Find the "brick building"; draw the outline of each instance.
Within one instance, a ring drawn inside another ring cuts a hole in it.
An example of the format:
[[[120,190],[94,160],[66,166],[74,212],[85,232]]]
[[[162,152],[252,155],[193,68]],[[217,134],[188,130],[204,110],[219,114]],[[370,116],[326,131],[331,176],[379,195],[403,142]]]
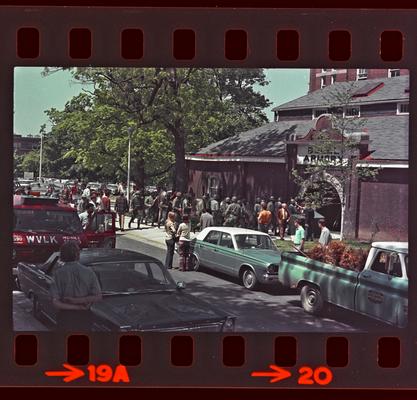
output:
[[[17,155],[23,155],[35,150],[39,149],[40,145],[40,137],[38,136],[31,136],[33,135],[23,136],[18,134],[14,134],[14,139],[13,143],[14,151]]]
[[[360,161],[357,168],[367,166],[380,168],[376,181],[350,181],[348,191],[343,229],[347,237],[368,240],[408,240],[408,124],[409,78],[406,74],[391,78],[362,79],[349,82],[338,82],[310,92],[306,95],[274,108],[275,121],[212,144],[186,157],[189,171],[189,186],[198,195],[208,193],[222,197],[236,195],[247,199],[251,202],[258,196],[265,197],[271,195],[279,196],[287,200],[291,197],[303,195],[305,188],[295,185],[292,174],[294,169],[302,169],[306,163],[313,161],[308,156],[308,148],[319,132],[334,132],[329,114],[340,113],[346,118],[354,117],[362,122],[360,131],[345,133],[356,135],[360,143]],[[332,221],[335,229],[340,228],[341,218],[341,207],[340,202],[329,209],[319,211]],[[327,101],[331,96],[349,90],[352,94],[348,106]],[[340,195],[337,177],[329,174],[328,181]]]
[[[381,79],[409,75],[409,69],[336,69],[330,68],[332,69],[310,69],[309,92],[323,88],[337,82],[341,82],[361,80],[366,80]]]

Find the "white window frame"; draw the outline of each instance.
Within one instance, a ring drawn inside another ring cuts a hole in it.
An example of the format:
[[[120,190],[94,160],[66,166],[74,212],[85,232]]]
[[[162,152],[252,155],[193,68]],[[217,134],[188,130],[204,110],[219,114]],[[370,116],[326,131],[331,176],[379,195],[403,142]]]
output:
[[[331,75],[331,84],[334,84],[336,81],[336,75]]]
[[[409,110],[408,112],[401,112],[401,105],[408,105],[409,108],[409,102],[400,102],[398,103],[397,104],[397,115],[407,115],[409,114]]]
[[[392,69],[388,69],[388,77],[390,78],[394,77],[392,76],[392,72],[397,71],[398,71],[398,75],[395,76],[400,76],[400,69],[398,68],[394,68]]]
[[[316,119],[320,117],[320,116],[324,114],[328,114],[329,112],[328,108],[320,107],[319,108],[315,108],[315,110],[313,107],[312,114],[312,119]],[[325,111],[323,112],[319,115],[316,118],[316,115],[315,117],[316,111],[320,111],[318,110]]]
[[[368,70],[363,68],[361,69],[359,68],[357,69],[356,80],[364,80],[368,78]]]
[[[358,106],[354,106],[344,107],[343,112],[343,118],[357,118],[361,116],[361,112],[359,104]],[[358,115],[346,115],[346,112],[348,108],[357,108],[358,110]]]
[[[325,87],[326,87],[326,76],[322,76],[320,79],[320,87],[321,89]]]

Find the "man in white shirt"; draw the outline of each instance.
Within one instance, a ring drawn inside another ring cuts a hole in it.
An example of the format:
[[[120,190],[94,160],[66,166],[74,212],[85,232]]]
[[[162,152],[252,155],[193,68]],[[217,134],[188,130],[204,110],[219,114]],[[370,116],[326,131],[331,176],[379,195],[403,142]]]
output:
[[[82,212],[84,213],[79,214],[79,216],[82,226],[83,230],[87,230],[89,227],[92,221],[94,212],[94,205],[90,203],[87,206],[86,211]]]
[[[332,239],[330,231],[326,226],[326,222],[324,219],[320,219],[318,222],[318,224],[321,230],[321,234],[319,239],[319,243],[326,248]]]

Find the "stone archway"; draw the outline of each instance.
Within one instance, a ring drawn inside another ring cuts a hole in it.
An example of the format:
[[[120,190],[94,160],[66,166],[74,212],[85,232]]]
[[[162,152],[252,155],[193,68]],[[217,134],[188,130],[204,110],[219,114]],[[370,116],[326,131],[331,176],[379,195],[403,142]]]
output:
[[[312,188],[313,184],[318,185],[322,184],[327,186],[324,191],[328,199],[328,204],[322,207],[317,208],[317,212],[323,215],[328,223],[329,230],[337,231],[342,233],[343,221],[343,188],[341,182],[334,176],[326,172],[322,172],[313,175],[304,181],[301,185],[298,196],[302,198],[307,197],[309,192]]]

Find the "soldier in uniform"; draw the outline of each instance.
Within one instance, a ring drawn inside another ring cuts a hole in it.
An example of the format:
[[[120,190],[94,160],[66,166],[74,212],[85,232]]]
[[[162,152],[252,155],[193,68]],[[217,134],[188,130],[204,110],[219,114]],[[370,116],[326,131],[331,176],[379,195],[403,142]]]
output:
[[[232,227],[236,227],[238,226],[241,215],[241,206],[238,204],[236,196],[233,196],[231,200],[231,204],[227,207],[225,214],[225,220],[223,225],[226,226]]]
[[[225,199],[221,201],[219,208],[221,220],[221,225],[223,225],[225,219],[226,211],[231,202],[231,198],[227,197]]]

